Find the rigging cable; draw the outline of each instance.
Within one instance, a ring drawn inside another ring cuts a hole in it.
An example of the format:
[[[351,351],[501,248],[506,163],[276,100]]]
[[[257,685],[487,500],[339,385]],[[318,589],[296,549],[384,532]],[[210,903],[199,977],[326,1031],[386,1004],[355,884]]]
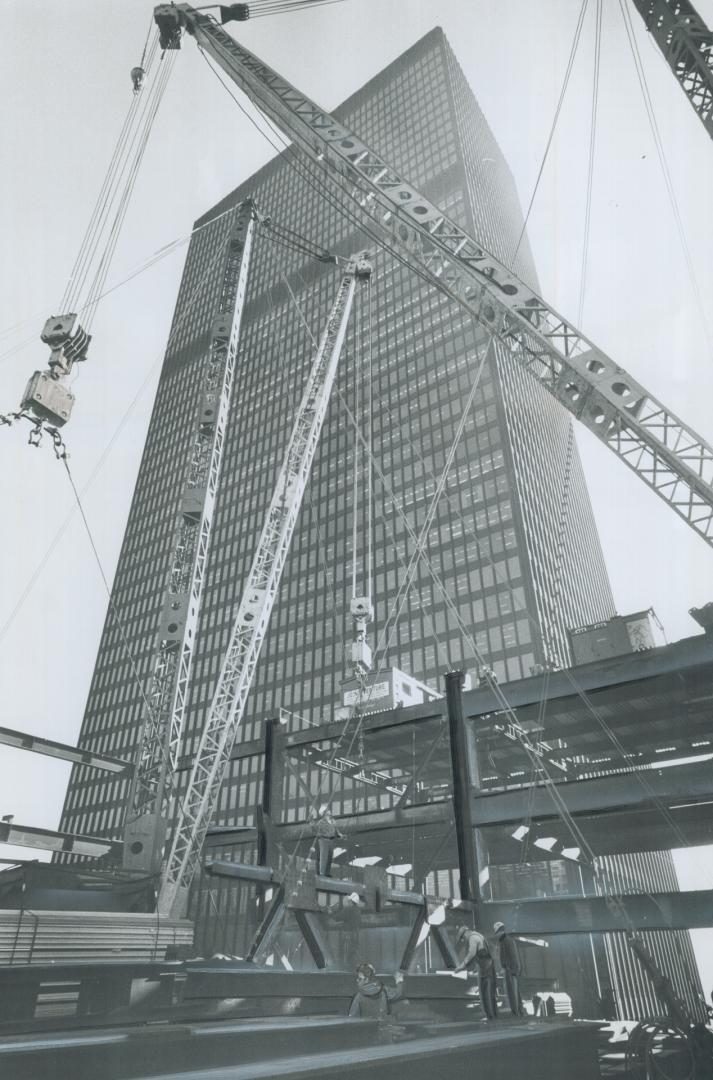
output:
[[[315,7],[331,6],[332,4],[344,2],[344,0],[305,0],[293,2],[289,0],[278,0],[274,3],[262,2],[249,3],[250,20],[275,14],[288,14]]]
[[[108,597],[110,608],[117,626],[131,670],[144,705],[150,715],[151,710],[140,678],[135,659],[131,650],[122,620],[120,616],[93,537],[81,500],[79,492],[75,484],[69,465],[68,456],[65,451],[61,457],[74,495],[81,519],[83,523]]]
[[[713,356],[713,340],[688,241],[662,139],[641,56],[629,12],[623,0],[619,0],[619,6],[644,103],[675,222],[690,281],[709,349],[709,354]]]
[[[594,63],[590,128],[590,135],[584,232],[581,266],[577,325],[581,327],[585,300],[587,265],[588,258],[595,152],[599,88],[602,30],[602,0],[596,0]]]
[[[549,153],[568,86],[581,36],[584,19],[589,0],[583,0],[580,9],[563,82],[544,152],[539,168],[533,190],[518,239],[509,264],[514,267],[522,243]]]
[[[430,530],[441,495],[446,485],[449,473],[472,407],[486,362],[490,360],[494,339],[491,335],[482,351],[477,369],[452,442],[437,485],[431,500],[408,565],[407,572],[399,587],[394,603],[385,624],[376,647],[376,654],[383,646],[384,652],[390,648],[395,630],[406,596],[412,584],[419,561],[428,543]]]
[[[129,108],[87,227],[60,303],[60,310],[65,310],[78,303],[93,261],[96,257],[101,236],[106,227],[113,204],[117,197],[122,175],[125,171],[138,126],[141,122],[142,108],[145,104],[144,94],[133,94]],[[151,76],[158,47],[157,36],[155,34],[149,53],[147,65],[147,75]]]

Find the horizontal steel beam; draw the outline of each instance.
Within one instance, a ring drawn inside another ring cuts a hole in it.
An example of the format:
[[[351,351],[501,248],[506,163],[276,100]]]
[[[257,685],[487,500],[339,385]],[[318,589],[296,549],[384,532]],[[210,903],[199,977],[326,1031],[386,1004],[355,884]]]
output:
[[[605,812],[617,809],[650,807],[660,801],[664,803],[713,799],[713,767],[709,760],[700,763],[621,773],[603,777],[558,782],[556,786],[558,795],[572,814]],[[477,826],[503,825],[510,823],[519,824],[526,815],[535,820],[559,816],[549,786],[545,784],[503,792],[489,793],[483,790],[473,796],[472,805],[473,822]]]
[[[486,931],[496,922],[502,921],[509,932],[535,934],[593,933],[637,930],[681,930],[713,927],[713,890],[628,895],[616,899],[598,896],[594,897],[555,898],[486,903],[481,905],[483,924]]]
[[[108,839],[61,832],[20,825],[9,822],[0,822],[0,843],[6,843],[22,847],[61,852],[65,852],[92,857],[99,857],[110,852],[117,854],[121,853],[122,843]]]
[[[576,822],[594,856],[670,850],[674,848],[699,846],[713,844],[713,801],[670,808],[665,818],[659,808],[625,810],[577,816]],[[481,830],[481,841],[488,853],[490,863],[500,865],[516,862],[546,861],[552,858],[560,858],[561,846],[574,847],[579,845],[567,824],[560,819],[550,818],[540,820],[527,834],[514,838],[516,830],[513,824],[492,826]],[[554,846],[552,855],[543,847],[533,843],[539,837],[553,837],[558,843]],[[527,824],[524,817],[519,824]]]
[[[64,760],[114,773],[125,774],[133,772],[133,763],[102,754],[25,733],[0,726],[0,744]]]
[[[667,675],[672,677],[671,686],[672,690],[681,676],[694,676],[697,668],[702,671],[706,691],[709,695],[713,686],[713,634],[700,634],[666,646],[610,658],[564,670],[513,681],[507,684],[507,696],[510,706],[514,708],[530,705],[539,706],[546,688],[547,702],[552,703],[561,698],[576,697],[580,691],[588,692]],[[501,711],[501,707],[490,687],[478,687],[463,693],[465,717],[478,721],[480,717],[489,724],[493,721],[492,713]],[[547,714],[557,711],[550,703]]]
[[[384,830],[401,827],[417,826],[451,820],[450,802],[443,802],[409,806],[402,808],[346,815],[334,814],[337,820],[348,820],[350,834],[356,835],[366,831]],[[309,838],[313,833],[313,827],[309,822],[276,825],[276,834],[281,842]]]
[[[233,879],[260,884],[278,884],[282,878],[271,868],[218,860],[211,860],[205,863],[205,872],[212,876]],[[366,899],[370,891],[364,883],[352,880],[315,875],[314,879],[317,890],[338,895],[349,895],[354,892],[362,899]],[[444,903],[444,899],[398,889],[388,888],[383,893],[383,899],[393,903],[421,907],[430,902],[436,905]],[[472,905],[467,901],[459,901],[459,910],[472,910]]]

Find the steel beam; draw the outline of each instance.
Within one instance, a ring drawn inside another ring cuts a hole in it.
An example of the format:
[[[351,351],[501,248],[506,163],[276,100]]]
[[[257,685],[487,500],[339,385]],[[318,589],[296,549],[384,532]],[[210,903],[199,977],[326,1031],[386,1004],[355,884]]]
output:
[[[445,675],[447,711],[448,716],[453,784],[453,810],[458,853],[460,896],[477,903],[479,896],[478,869],[473,834],[471,784],[468,769],[468,750],[463,713],[462,690],[465,674],[461,671],[451,671]]]
[[[322,932],[318,918],[314,912],[298,909],[293,909],[295,918],[316,966],[319,970],[336,967],[335,962],[331,954],[327,941]]]
[[[231,878],[265,884],[275,884],[281,879],[271,868],[218,860],[212,860],[205,865],[205,872],[211,876]],[[338,895],[348,895],[355,892],[362,900],[368,897],[368,889],[363,882],[315,875],[314,879],[316,890]],[[445,903],[443,898],[392,888],[388,888],[380,894],[383,901],[401,904],[412,907],[422,907],[428,902],[437,906]],[[474,904],[466,900],[461,900],[458,905],[460,910],[473,911]]]
[[[409,970],[414,958],[421,934],[426,923],[427,914],[425,902],[417,913],[413,924],[403,953],[399,965],[399,969],[405,972]]]
[[[638,930],[682,930],[713,927],[713,890],[695,891],[646,894],[631,894],[615,899],[611,897],[583,897],[538,899],[488,903],[482,905],[483,924],[488,928],[498,921],[504,922],[509,932],[532,934],[596,933]]]
[[[250,948],[246,960],[253,961],[261,948],[268,948],[278,933],[285,915],[286,909],[284,901],[284,890],[280,886],[276,891],[271,903],[257,931]]]
[[[572,814],[607,812],[616,809],[634,809],[655,806],[659,800],[665,803],[699,801],[713,799],[713,769],[709,760],[697,764],[674,766],[663,769],[634,771],[602,777],[572,781],[561,781],[556,785],[558,794]],[[477,827],[520,823],[526,814],[533,820],[557,817],[558,813],[548,785],[541,785],[496,793],[480,792],[471,798],[473,824]]]
[[[577,816],[577,824],[586,839],[587,845],[595,856],[670,850],[677,847],[693,847],[713,844],[713,801],[668,809],[666,819],[658,808],[639,810],[621,810],[598,814]],[[548,836],[567,846],[578,846],[568,826],[558,818],[543,819],[519,842],[513,838],[514,824],[488,827],[477,832],[482,839],[490,864],[501,865],[524,861],[547,861],[553,857],[546,849],[534,845],[535,836]]]
[[[0,744],[32,752],[123,775],[131,774],[134,769],[134,763],[92,751],[32,735],[0,726]]]
[[[96,858],[111,853],[121,855],[122,843],[109,839],[62,832],[15,824],[11,822],[0,822],[0,842],[28,848],[69,853]]]

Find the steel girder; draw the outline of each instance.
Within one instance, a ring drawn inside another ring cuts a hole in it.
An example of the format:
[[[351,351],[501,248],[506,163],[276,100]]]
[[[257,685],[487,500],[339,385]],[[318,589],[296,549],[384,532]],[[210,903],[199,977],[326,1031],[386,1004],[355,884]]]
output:
[[[713,890],[624,895],[616,898],[606,896],[535,899],[481,904],[483,925],[489,926],[501,920],[512,933],[538,934],[593,933],[639,930],[683,930],[695,928],[707,928],[713,926]]]
[[[93,751],[43,738],[0,726],[0,744],[76,763],[82,765],[122,775],[132,774],[134,767],[131,762]]]

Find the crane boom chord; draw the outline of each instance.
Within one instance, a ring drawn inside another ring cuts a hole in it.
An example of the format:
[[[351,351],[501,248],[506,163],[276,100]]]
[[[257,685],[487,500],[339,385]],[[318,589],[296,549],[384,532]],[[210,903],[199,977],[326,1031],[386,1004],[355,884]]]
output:
[[[185,28],[228,75],[285,134],[340,182],[349,181],[363,210],[378,227],[387,244],[394,244],[435,286],[445,290],[510,351],[514,359],[602,441],[708,543],[713,546],[713,447],[592,343],[503,264],[423,196],[357,136],[310,100],[209,18],[185,4],[161,5],[154,10],[163,45],[169,48],[180,48],[180,31]]]
[[[363,256],[354,256],[347,265],[312,364],[237,613],[209,712],[194,759],[194,764],[177,819],[159,891],[158,913],[172,915],[185,910],[190,883],[199,865],[203,841],[209,825],[242,717],[301,505],[329,401],[358,279],[368,281],[372,268]]]
[[[694,110],[703,124],[709,136],[713,139],[713,34],[689,0],[632,0],[635,6]]]
[[[179,754],[212,527],[237,360],[239,338],[253,235],[258,214],[252,201],[248,199],[238,207],[226,241],[223,275],[217,311],[213,320],[199,394],[199,404],[187,471],[179,501],[168,579],[164,595],[147,694],[135,776],[130,795],[124,846],[124,866],[129,869],[158,872],[167,825],[166,813]]]

